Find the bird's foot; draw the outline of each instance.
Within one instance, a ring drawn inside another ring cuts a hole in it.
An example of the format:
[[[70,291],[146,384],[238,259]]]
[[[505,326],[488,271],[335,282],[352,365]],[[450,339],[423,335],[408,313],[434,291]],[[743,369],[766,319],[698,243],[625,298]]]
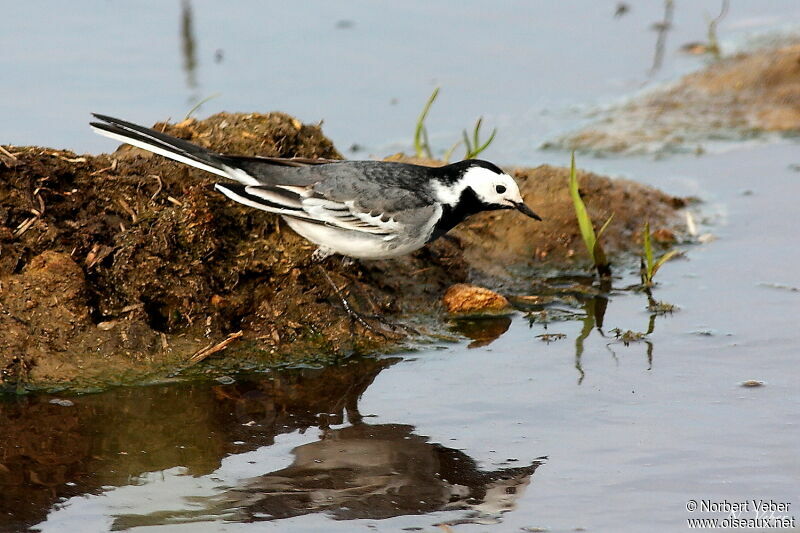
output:
[[[385,316],[379,314],[367,315],[361,313],[355,310],[339,288],[333,281],[325,269],[321,265],[317,265],[323,276],[334,291],[340,302],[353,323],[357,323],[367,330],[386,339],[398,339],[405,335],[418,335],[417,331],[408,326],[388,320]],[[379,327],[374,326],[370,321],[376,322]]]

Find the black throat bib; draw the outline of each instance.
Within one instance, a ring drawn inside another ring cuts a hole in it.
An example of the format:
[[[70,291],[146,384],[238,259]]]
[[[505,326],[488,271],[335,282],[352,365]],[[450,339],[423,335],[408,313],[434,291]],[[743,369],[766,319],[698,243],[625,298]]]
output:
[[[462,221],[470,216],[483,211],[501,208],[499,207],[489,206],[479,200],[474,190],[470,187],[466,187],[462,192],[458,202],[455,206],[444,204],[441,218],[436,224],[428,242],[430,242],[442,236]]]

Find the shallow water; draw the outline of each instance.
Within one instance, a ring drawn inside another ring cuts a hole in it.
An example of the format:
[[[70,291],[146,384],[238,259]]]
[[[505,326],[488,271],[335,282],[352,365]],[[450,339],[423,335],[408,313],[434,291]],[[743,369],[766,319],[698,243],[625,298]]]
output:
[[[718,238],[687,249],[686,260],[671,261],[659,273],[655,297],[678,306],[676,313],[655,317],[647,342],[619,343],[612,329],[646,332],[651,322],[644,295],[621,291],[585,304],[585,311],[607,304],[601,331],[582,319],[531,325],[522,314],[485,325],[501,335],[488,345],[444,344],[396,357],[360,359],[329,369],[297,369],[231,377],[235,381],[165,384],[80,396],[28,396],[0,402],[0,528],[13,531],[33,526],[42,531],[170,530],[215,531],[353,531],[442,530],[434,525],[447,522],[456,531],[519,531],[529,527],[556,531],[673,531],[687,528],[686,518],[726,515],[687,511],[688,500],[738,501],[760,499],[791,503],[789,516],[798,516],[800,413],[797,313],[800,308],[800,254],[795,233],[800,154],[794,141],[708,145],[706,156],[579,158],[581,168],[654,184],[670,193],[701,197],[702,229]],[[432,9],[413,2],[379,10],[366,2],[341,9],[306,3],[302,13],[244,3],[222,9],[209,2],[192,2],[197,65],[194,88],[181,68],[180,4],[85,2],[47,17],[33,3],[14,7],[0,22],[4,47],[0,68],[12,83],[0,83],[1,140],[99,151],[111,148],[83,127],[88,110],[106,111],[143,122],[184,114],[194,99],[222,91],[200,111],[282,109],[308,120],[326,119],[326,131],[342,149],[357,142],[376,154],[406,147],[420,105],[436,82],[445,87],[428,121],[434,143],[444,149],[479,112],[501,132],[486,157],[514,164],[566,163],[568,154],[533,149],[584,120],[587,111],[698,66],[702,60],[678,55],[678,45],[705,37],[705,13],[716,13],[717,2],[678,3],[660,71],[650,75],[656,34],[648,27],[662,16],[661,2],[633,6],[629,15],[614,19],[615,2],[508,4],[488,16],[479,4],[443,4]],[[800,15],[795,1],[734,4],[719,31],[726,47]],[[613,284],[619,289],[636,281],[630,267]],[[567,337],[546,344],[537,335],[561,333]],[[146,31],[148,37],[133,41],[115,37]],[[487,18],[504,22],[503,31],[488,26]],[[742,387],[746,380],[762,381],[763,387]],[[224,49],[222,62],[213,62],[215,49]]]

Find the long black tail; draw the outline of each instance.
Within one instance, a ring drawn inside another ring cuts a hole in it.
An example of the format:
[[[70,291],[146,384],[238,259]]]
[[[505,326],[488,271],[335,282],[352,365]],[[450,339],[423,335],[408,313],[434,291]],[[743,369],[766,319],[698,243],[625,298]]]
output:
[[[224,177],[235,180],[247,185],[255,185],[260,182],[240,169],[232,167],[225,163],[225,157],[217,153],[187,141],[158,131],[109,116],[93,113],[93,116],[103,122],[91,122],[90,126],[99,134],[137,147]]]

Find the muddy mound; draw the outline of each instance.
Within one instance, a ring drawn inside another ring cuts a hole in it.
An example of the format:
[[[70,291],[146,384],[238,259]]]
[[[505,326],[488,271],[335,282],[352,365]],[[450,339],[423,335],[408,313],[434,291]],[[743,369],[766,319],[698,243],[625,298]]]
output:
[[[701,149],[701,143],[711,140],[739,140],[770,133],[797,135],[800,131],[800,43],[776,49],[763,50],[734,56],[713,64],[704,70],[686,76],[672,86],[652,92],[608,112],[603,119],[554,143],[558,146],[573,149],[613,152],[647,152],[693,150]]]
[[[127,146],[110,155],[89,156],[42,148],[9,146],[0,151],[0,363],[6,384],[67,382],[125,382],[157,369],[183,367],[195,352],[212,346],[234,332],[244,332],[232,350],[256,355],[260,365],[284,364],[356,350],[375,350],[396,340],[353,328],[323,272],[310,261],[314,246],[295,234],[277,216],[234,203],[213,190],[215,176]],[[434,311],[446,287],[476,277],[503,285],[510,274],[506,266],[573,265],[584,258],[577,249],[578,231],[567,204],[566,170],[545,167],[516,171],[525,195],[547,221],[540,225],[514,212],[477,216],[461,229],[406,258],[348,264],[332,258],[324,267],[332,280],[361,312],[400,316]],[[204,120],[155,127],[218,150],[251,155],[339,158],[339,154],[317,126],[307,126],[282,113],[237,115],[222,113]],[[581,187],[594,220],[617,213],[608,235],[611,251],[625,251],[637,246],[632,237],[648,215],[653,224],[666,223],[680,202],[643,186],[582,174]]]

